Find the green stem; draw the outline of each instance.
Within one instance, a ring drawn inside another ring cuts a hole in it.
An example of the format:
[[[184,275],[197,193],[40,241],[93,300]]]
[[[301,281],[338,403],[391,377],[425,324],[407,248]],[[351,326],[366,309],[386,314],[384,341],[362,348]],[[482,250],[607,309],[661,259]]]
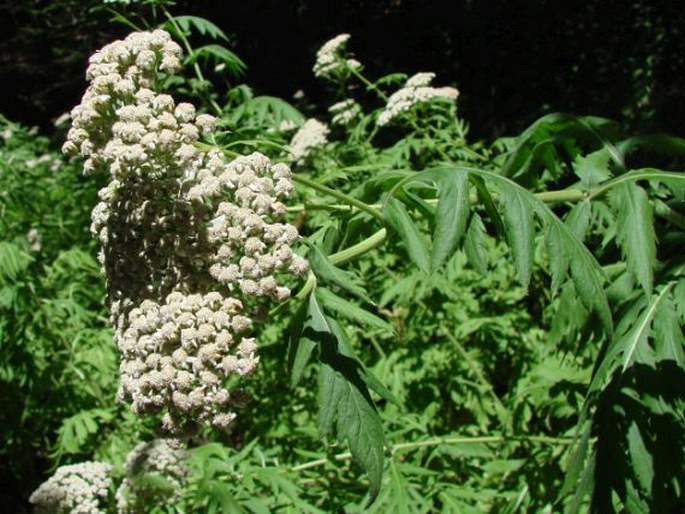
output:
[[[379,89],[376,85],[371,82],[365,77],[356,69],[350,66],[350,72],[365,85],[366,85],[368,89],[374,91],[379,97],[379,98],[385,102],[388,100],[388,96]]]
[[[296,182],[333,197],[356,208],[369,214],[382,223],[384,223],[384,218],[381,212],[367,204],[350,196],[306,178],[301,175],[295,174],[292,177],[293,181]]]
[[[364,254],[377,246],[383,242],[387,236],[387,230],[383,228],[360,242],[339,252],[332,254],[328,256],[329,260],[334,264],[343,264]],[[305,283],[294,298],[303,299],[316,287],[316,276],[310,271]]]
[[[651,168],[645,168],[626,173],[610,180],[592,189],[588,193],[588,199],[593,199],[604,194],[615,186],[625,182],[643,180],[670,179],[677,180],[683,180],[685,176],[682,172],[669,172]]]
[[[410,451],[419,448],[443,445],[460,444],[500,444],[510,442],[528,442],[538,444],[563,445],[569,445],[573,443],[573,438],[559,438],[544,436],[482,436],[478,437],[438,437],[420,441],[398,444],[391,447],[391,454],[404,451]],[[296,472],[305,470],[324,465],[330,461],[342,461],[351,459],[353,455],[349,452],[346,452],[334,455],[330,458],[321,458],[291,467],[290,471]]]
[[[581,201],[587,198],[587,194],[580,190],[562,190],[558,191],[541,192],[533,194],[537,199],[545,203],[552,203]],[[316,210],[323,210],[346,211],[351,212],[355,209],[349,205],[335,204],[302,204],[300,205],[294,205],[287,208],[288,212],[301,212],[309,209]],[[436,206],[439,200],[435,199],[427,199],[426,201],[429,205]],[[471,203],[477,203],[478,199],[477,193],[470,196]],[[371,204],[368,206],[377,209],[381,209],[384,204]],[[497,199],[498,195],[495,193],[492,194],[493,199]]]
[[[330,255],[329,259],[332,263],[337,265],[346,263],[360,256],[374,248],[383,242],[387,236],[387,231],[384,227],[367,238],[356,244],[336,253]]]

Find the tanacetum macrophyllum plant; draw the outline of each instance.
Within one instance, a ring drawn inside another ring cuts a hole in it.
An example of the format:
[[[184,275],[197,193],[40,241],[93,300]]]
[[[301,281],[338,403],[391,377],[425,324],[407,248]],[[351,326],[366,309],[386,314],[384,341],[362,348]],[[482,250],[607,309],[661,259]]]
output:
[[[92,214],[120,366],[118,398],[133,410],[96,408],[71,415],[61,425],[53,465],[65,458],[112,462],[111,481],[72,499],[78,468],[63,468],[32,497],[37,505],[70,506],[77,502],[122,512],[543,512],[675,512],[684,505],[685,423],[683,416],[685,290],[683,173],[642,166],[659,151],[669,157],[661,166],[676,168],[685,141],[667,136],[624,137],[611,120],[562,114],[545,115],[518,136],[488,143],[468,141],[468,124],[458,116],[460,91],[426,71],[369,78],[351,52],[354,39],[343,33],[326,42],[317,53],[313,70],[331,100],[304,113],[279,98],[257,95],[243,83],[230,88],[223,97],[211,88],[201,66],[234,57],[221,45],[191,46],[201,36],[227,42],[222,30],[204,19],[166,14],[165,30],[140,31],[104,47],[90,59],[87,91],[74,111],[64,152],[82,157],[85,176],[106,181]],[[7,262],[29,263],[53,244],[50,232],[39,224],[41,240],[25,222],[17,229],[22,246],[4,244]],[[195,77],[178,76],[185,65]]]
[[[266,316],[269,303],[284,301],[291,294],[278,275],[302,276],[309,269],[306,261],[291,250],[300,237],[295,226],[281,222],[287,209],[283,203],[293,188],[287,164],[275,164],[259,153],[227,161],[219,150],[206,150],[199,137],[212,135],[214,118],[157,91],[161,74],[179,71],[181,49],[164,30],[132,33],[124,40],[111,43],[93,55],[86,75],[91,83],[80,104],[72,112],[73,123],[63,150],[68,154],[81,153],[86,173],[108,173],[112,180],[99,193],[101,202],[93,209],[91,230],[101,244],[100,258],[107,281],[107,297],[121,359],[119,397],[137,413],[165,411],[164,428],[179,433],[188,423],[203,422],[225,429],[236,416],[232,408],[240,402],[241,394],[227,389],[227,379],[251,375],[258,362],[256,339],[250,335],[257,318]]]

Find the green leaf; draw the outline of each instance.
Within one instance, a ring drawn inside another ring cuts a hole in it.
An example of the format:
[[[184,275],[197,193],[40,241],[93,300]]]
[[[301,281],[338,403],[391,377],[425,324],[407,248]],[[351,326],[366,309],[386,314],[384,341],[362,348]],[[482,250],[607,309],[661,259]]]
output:
[[[534,205],[530,200],[530,196],[522,189],[510,187],[504,183],[500,186],[501,204],[504,211],[504,219],[508,241],[513,253],[518,279],[525,288],[529,285],[532,270],[534,246],[534,230],[533,217],[535,210]]]
[[[410,502],[407,492],[409,486],[406,481],[394,459],[391,458],[389,468],[391,479],[391,485],[393,493],[391,497],[393,501],[393,512],[397,512],[399,514],[408,514]]]
[[[318,421],[319,431],[322,437],[332,432],[334,423],[337,427],[337,438],[340,442],[347,440],[352,454],[356,461],[360,463],[369,477],[371,502],[377,496],[380,489],[384,464],[384,448],[385,440],[381,420],[362,376],[363,370],[358,361],[340,351],[340,336],[341,330],[333,320],[325,316],[314,295],[310,295],[309,308],[312,328],[319,334],[321,350],[321,363],[319,375],[319,412]]]
[[[394,198],[389,198],[385,206],[384,213],[387,222],[400,236],[405,244],[410,258],[422,271],[429,273],[430,269],[430,258],[429,247],[425,237],[418,229],[400,201]]]
[[[590,385],[590,392],[596,391],[604,387],[607,377],[612,374],[617,362],[621,362],[621,373],[625,372],[633,363],[637,356],[640,356],[639,361],[654,367],[648,346],[648,339],[652,331],[652,321],[657,309],[664,300],[674,283],[672,282],[665,286],[659,294],[653,297],[648,305],[643,295],[637,299],[632,308],[627,310],[617,330],[615,336],[595,374]],[[642,309],[640,315],[633,321],[634,314]]]
[[[230,114],[230,119],[233,124],[241,124],[241,126],[256,127],[278,127],[283,122],[292,122],[299,126],[304,122],[304,117],[300,111],[287,102],[279,98],[270,96],[262,95],[247,100],[233,109]]]
[[[547,229],[545,236],[550,263],[551,273],[552,278],[551,287],[552,297],[556,296],[561,286],[564,282],[570,265],[570,258],[566,251],[566,245],[564,244],[563,235],[559,224],[550,224]]]
[[[610,195],[611,202],[617,215],[617,241],[626,260],[629,270],[641,285],[648,296],[652,294],[653,278],[653,270],[656,263],[656,246],[652,208],[644,189],[634,183],[620,183],[612,189]]]
[[[608,148],[606,147],[585,156],[578,156],[573,163],[573,168],[575,173],[580,179],[584,189],[588,190],[598,184],[611,178],[611,173],[609,170],[608,165],[611,155]]]
[[[508,177],[517,177],[526,171],[532,169],[531,156],[535,158],[536,147],[541,143],[550,142],[561,143],[576,140],[595,144],[599,143],[609,149],[612,159],[620,161],[620,154],[610,142],[617,132],[618,125],[614,122],[606,119],[595,117],[578,117],[562,113],[551,113],[540,118],[517,137],[514,149],[509,155],[501,171],[501,175]]]
[[[217,64],[221,63],[225,64],[227,69],[233,77],[239,77],[244,75],[247,66],[237,55],[225,47],[217,44],[211,44],[197,48],[188,56],[191,63],[195,62],[199,59],[211,59]]]
[[[393,329],[392,325],[386,321],[339,296],[327,289],[321,287],[317,287],[315,293],[319,301],[327,308],[353,320],[379,329],[385,332],[393,333]]]
[[[623,350],[622,371],[624,372],[632,363],[639,348],[647,344],[647,340],[651,332],[651,326],[652,320],[657,310],[674,283],[670,283],[663,289],[643,312],[632,331],[630,331],[622,344]]]
[[[652,493],[652,482],[654,478],[653,458],[646,446],[644,442],[640,431],[636,423],[632,422],[627,433],[629,455],[632,466],[632,470],[639,484],[642,491],[646,497],[650,497]]]
[[[585,200],[574,205],[565,218],[564,221],[579,241],[584,241],[588,231],[592,215],[591,201]]]
[[[0,283],[15,282],[20,276],[29,266],[34,259],[28,254],[22,251],[20,247],[12,243],[5,241],[0,241]]]
[[[336,285],[370,304],[374,303],[367,295],[363,287],[356,284],[354,275],[335,266],[326,255],[322,252],[318,246],[312,245],[308,253],[308,259],[312,269],[319,281],[329,282]]]
[[[566,514],[575,514],[579,513],[585,497],[594,490],[595,480],[596,452],[593,452],[580,480],[575,493],[571,501],[565,511]]]
[[[487,249],[485,241],[486,235],[486,230],[481,218],[477,213],[473,213],[471,217],[464,244],[464,250],[470,263],[481,273],[485,274],[487,271],[486,255]]]
[[[588,423],[577,445],[570,456],[563,485],[557,499],[560,499],[571,491],[577,482],[583,470],[588,451],[589,442],[592,426]]]
[[[306,300],[301,302],[291,321],[289,332],[288,363],[290,371],[291,381],[291,387],[295,387],[299,382],[302,376],[304,370],[310,359],[311,355],[316,343],[303,335],[304,320],[308,310],[308,304]]]
[[[506,229],[499,213],[494,203],[494,201],[490,192],[486,186],[483,178],[474,173],[470,173],[470,178],[477,190],[479,202],[483,205],[488,216],[494,225],[497,233],[502,237],[506,237]]]
[[[186,32],[190,32],[194,28],[200,35],[208,35],[213,38],[228,41],[228,37],[226,35],[217,25],[206,19],[200,17],[187,15],[173,17],[173,19],[180,28]],[[164,25],[167,29],[172,32],[175,30],[172,22],[168,20]]]
[[[674,288],[673,292],[673,296],[675,304],[675,308],[680,318],[681,323],[685,324],[685,279],[680,279]]]
[[[441,266],[454,250],[465,232],[470,207],[468,175],[447,170],[446,173],[436,173],[435,175],[440,187],[436,216],[436,221],[433,239],[433,246],[431,258],[431,268],[434,272]]]
[[[685,342],[679,318],[671,295],[670,294],[665,296],[658,310],[655,312],[653,324],[655,353],[658,360],[673,360],[681,367],[685,367],[685,355],[683,349]]]

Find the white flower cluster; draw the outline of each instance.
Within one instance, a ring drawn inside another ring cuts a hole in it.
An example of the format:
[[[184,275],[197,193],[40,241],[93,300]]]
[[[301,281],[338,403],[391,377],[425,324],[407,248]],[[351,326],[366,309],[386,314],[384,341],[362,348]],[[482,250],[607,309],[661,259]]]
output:
[[[171,439],[156,439],[149,442],[140,443],[128,454],[125,464],[126,476],[117,490],[115,495],[118,514],[134,514],[142,512],[153,504],[171,505],[180,499],[189,471],[185,462],[188,456],[187,452],[182,449],[179,441]],[[157,491],[151,490],[151,485],[155,483],[150,481],[141,481],[140,478],[163,478],[166,486]]]
[[[109,475],[112,469],[111,465],[98,462],[85,462],[77,464],[62,466],[58,468],[52,477],[38,487],[29,498],[30,503],[34,505],[36,514],[98,514],[106,512],[101,502],[107,497],[112,481]]]
[[[109,171],[113,179],[99,192],[100,202],[93,210],[91,229],[101,243],[100,259],[107,279],[107,293],[118,346],[121,353],[119,399],[131,402],[135,413],[166,411],[163,424],[171,431],[181,430],[187,421],[203,421],[224,429],[235,416],[230,407],[239,405],[239,393],[229,393],[224,386],[228,378],[249,375],[257,364],[255,339],[248,337],[255,316],[265,311],[269,302],[285,300],[291,292],[277,276],[283,273],[301,277],[308,270],[307,261],[293,253],[291,246],[300,238],[295,227],[281,221],[287,209],[282,202],[293,189],[287,164],[272,164],[268,158],[257,153],[228,162],[218,150],[200,151],[196,145],[201,133],[212,133],[215,118],[205,114],[196,115],[194,106],[153,91],[156,70],[175,71],[181,51],[165,31],[133,33],[124,40],[110,44],[92,57],[88,75],[91,82],[81,104],[72,111],[73,124],[64,148],[67,153],[79,152],[86,160],[84,171]]]
[[[302,163],[310,155],[314,148],[325,145],[328,141],[327,137],[330,131],[327,125],[312,118],[305,121],[301,128],[297,131],[290,141],[289,145],[291,160],[295,162]]]
[[[333,115],[332,120],[333,125],[347,126],[357,118],[362,112],[360,105],[352,99],[348,99],[332,105],[329,109],[329,112]]]
[[[341,71],[346,71],[352,69],[357,70],[361,68],[361,63],[353,58],[346,58],[344,54],[347,42],[350,38],[350,34],[345,33],[336,36],[328,41],[317,51],[315,63],[313,69],[315,76],[325,78],[331,78]]]
[[[447,98],[456,101],[460,92],[456,89],[451,87],[442,87],[438,88],[429,86],[436,74],[428,72],[422,72],[416,74],[408,79],[404,86],[389,97],[385,108],[381,113],[376,121],[377,125],[382,126],[386,125],[401,114],[410,110],[413,106],[430,101],[435,98]]]

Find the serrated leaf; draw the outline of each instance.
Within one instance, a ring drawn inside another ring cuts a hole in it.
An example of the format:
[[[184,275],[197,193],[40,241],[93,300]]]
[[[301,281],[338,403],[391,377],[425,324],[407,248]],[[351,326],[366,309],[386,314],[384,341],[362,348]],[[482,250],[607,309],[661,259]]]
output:
[[[291,321],[289,332],[288,363],[290,371],[291,381],[291,387],[295,387],[299,382],[302,376],[304,370],[310,359],[312,352],[316,345],[316,343],[303,335],[304,320],[308,310],[308,302],[302,301]]]
[[[252,127],[277,127],[283,122],[292,122],[299,126],[304,122],[304,117],[300,111],[286,101],[276,97],[262,95],[250,99],[237,106],[230,114],[230,120],[235,124],[240,124]]]
[[[685,324],[685,279],[680,279],[674,288],[673,293],[675,308],[680,318],[681,322]]]
[[[336,285],[361,299],[369,304],[373,304],[372,300],[368,297],[363,287],[356,284],[354,275],[335,266],[326,255],[322,252],[318,246],[312,245],[308,253],[308,259],[311,267],[318,279],[323,279],[324,282],[329,282]]]
[[[5,241],[0,241],[0,283],[5,282],[14,282],[28,267],[34,259],[28,254],[22,251],[20,247],[12,243]]]
[[[595,152],[582,156],[578,156],[573,163],[573,169],[575,173],[581,180],[583,187],[587,190],[602,182],[611,178],[611,173],[609,170],[608,165],[611,155],[608,148],[605,147]]]
[[[405,245],[410,258],[422,271],[429,274],[430,266],[430,256],[429,247],[425,237],[418,229],[401,202],[394,198],[389,198],[385,206],[384,212],[385,218],[389,225],[399,234]]]
[[[499,213],[494,203],[494,201],[490,192],[486,186],[483,178],[473,173],[470,174],[470,179],[477,189],[478,197],[479,202],[482,204],[489,218],[494,225],[497,233],[502,237],[506,237],[506,229]]]
[[[648,498],[652,493],[652,482],[654,478],[653,458],[646,446],[644,442],[640,431],[636,423],[632,422],[628,430],[627,438],[628,442],[628,449],[633,472],[642,490]]]
[[[339,352],[339,340],[335,333],[340,331],[334,320],[326,317],[316,299],[315,295],[311,295],[309,306],[312,327],[319,335],[321,365],[319,375],[319,410],[318,423],[320,435],[325,436],[332,431],[334,423],[337,427],[337,438],[340,442],[347,440],[352,454],[356,461],[360,463],[369,477],[371,502],[377,496],[380,489],[384,464],[384,448],[385,440],[381,420],[362,377],[363,370],[357,361]]]
[[[556,296],[561,286],[564,282],[569,268],[570,263],[569,256],[566,251],[566,246],[563,242],[563,237],[559,225],[555,224],[550,224],[546,231],[545,237],[550,264],[552,280],[551,285],[552,297]]]
[[[468,173],[478,178],[496,182],[503,198],[502,202],[507,220],[507,237],[511,237],[511,244],[515,249],[514,254],[517,259],[519,277],[528,281],[532,265],[533,243],[533,211],[537,214],[547,227],[556,226],[559,243],[569,257],[571,275],[576,290],[587,309],[596,312],[603,324],[610,333],[613,329],[611,314],[603,284],[603,272],[598,262],[585,245],[576,238],[571,230],[542,202],[531,193],[510,179],[489,171],[460,167],[453,170],[463,173]]]
[[[469,224],[464,243],[464,250],[470,263],[481,273],[485,274],[487,271],[486,254],[487,250],[485,242],[486,234],[486,230],[481,218],[477,213],[473,213]]]
[[[681,367],[685,367],[685,355],[683,349],[685,342],[680,322],[670,293],[664,297],[659,308],[655,312],[653,324],[654,334],[654,345],[657,360],[673,360]]]
[[[389,468],[393,493],[391,496],[393,500],[393,506],[392,511],[400,514],[409,513],[409,498],[407,494],[408,485],[400,471],[394,459],[391,458]]]
[[[469,190],[469,180],[467,174],[446,170],[446,172],[435,171],[435,177],[440,187],[436,212],[436,218],[431,259],[431,270],[436,271],[452,253],[465,232],[470,207]]]
[[[585,497],[594,490],[595,480],[596,452],[593,453],[583,473],[574,495],[571,501],[565,511],[566,514],[576,514],[579,512]]]
[[[577,239],[582,242],[585,238],[590,225],[592,214],[591,204],[587,199],[574,205],[565,218],[564,221]]]
[[[211,59],[216,63],[222,63],[226,65],[226,69],[230,72],[233,77],[238,77],[242,76],[247,68],[246,64],[233,52],[223,46],[216,44],[210,44],[194,49],[192,53],[188,56],[191,63],[195,62],[199,59]]]
[[[200,35],[208,35],[213,38],[228,41],[228,37],[226,35],[217,25],[206,19],[200,17],[189,15],[183,15],[181,16],[175,16],[173,19],[179,27],[186,32],[190,32],[194,28]],[[170,31],[174,32],[174,27],[172,21],[165,22],[165,27]]]
[[[506,177],[517,177],[533,167],[531,162],[536,146],[546,142],[562,143],[572,141],[586,141],[596,145],[598,138],[609,150],[613,160],[620,160],[620,154],[609,142],[617,133],[618,126],[615,122],[602,118],[586,116],[578,117],[562,113],[551,113],[540,118],[517,137],[514,148],[509,154],[500,174]]]
[[[634,328],[630,331],[621,345],[623,350],[622,369],[623,372],[632,364],[639,347],[647,344],[647,340],[651,332],[651,326],[652,320],[657,310],[674,283],[670,283],[662,289],[662,290],[651,302],[638,319]]]
[[[577,445],[570,456],[562,488],[556,500],[560,499],[571,491],[577,482],[583,469],[587,455],[592,426],[588,423]]]
[[[641,187],[634,183],[624,182],[616,186],[611,190],[610,199],[617,215],[617,241],[627,262],[628,268],[643,288],[648,296],[652,294],[653,276],[653,270],[656,263],[656,246],[652,208],[646,193]]]
[[[318,297],[318,300],[327,308],[353,320],[377,328],[386,332],[393,333],[393,327],[386,321],[339,296],[327,289],[321,287],[317,287],[315,293]]]
[[[535,210],[528,196],[519,190],[503,184],[500,188],[501,206],[504,212],[503,216],[506,229],[507,239],[512,250],[516,266],[517,277],[523,286],[528,287],[532,271],[534,244],[534,232],[533,217]]]

